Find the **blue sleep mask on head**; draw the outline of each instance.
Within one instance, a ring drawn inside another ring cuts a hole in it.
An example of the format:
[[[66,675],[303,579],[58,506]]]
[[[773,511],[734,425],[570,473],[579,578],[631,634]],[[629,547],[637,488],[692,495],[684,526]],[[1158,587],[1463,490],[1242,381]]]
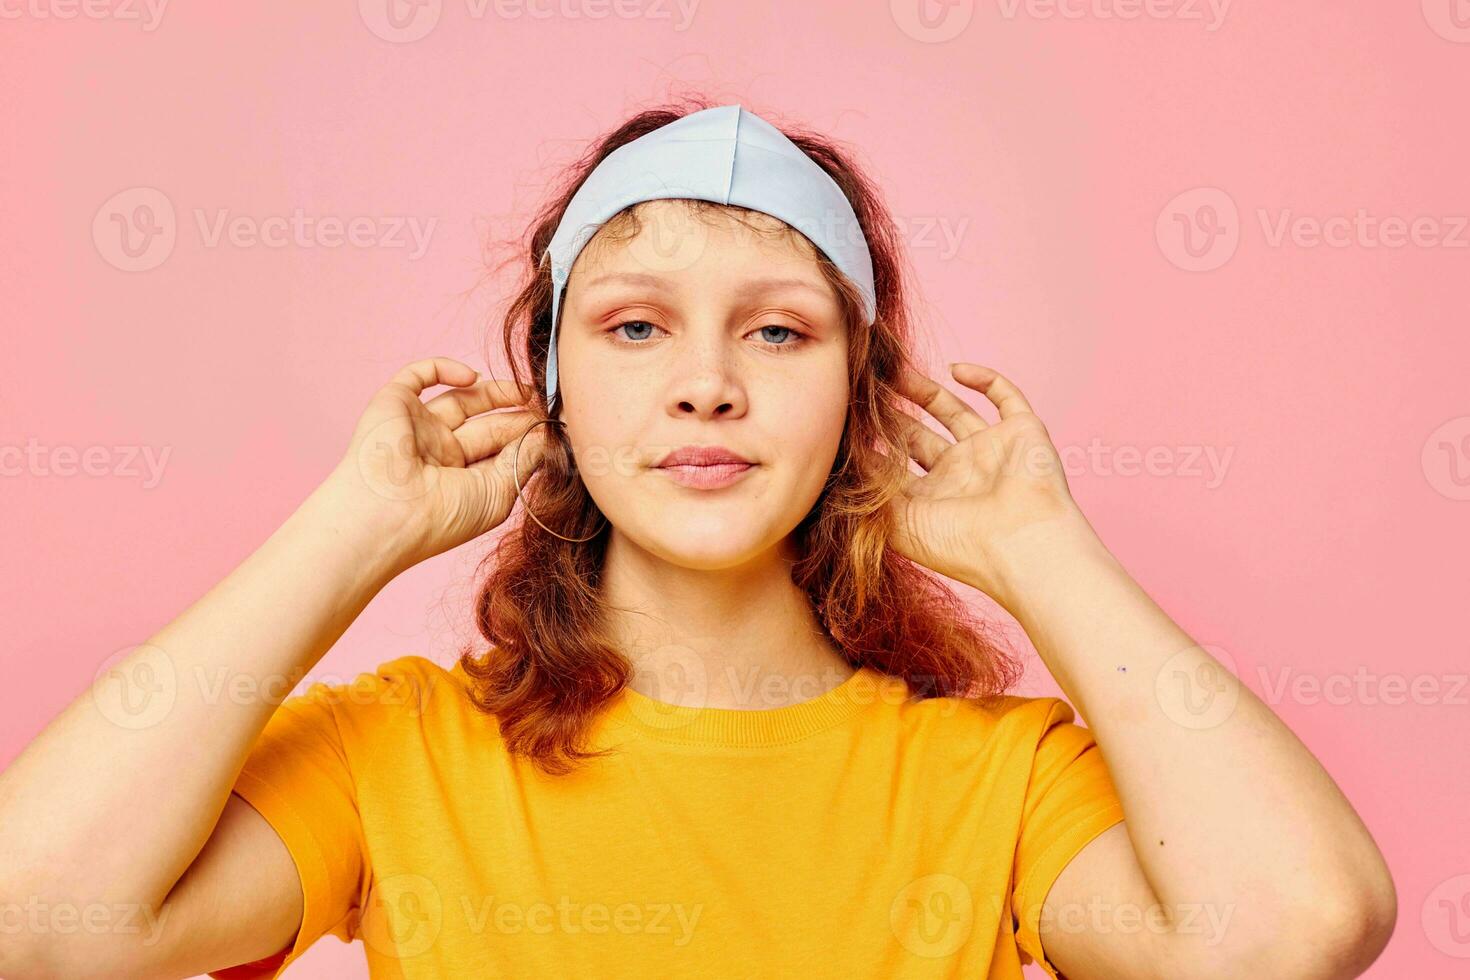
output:
[[[850,203],[833,178],[776,127],[735,103],[691,113],[619,147],[598,164],[573,196],[543,257],[551,260],[552,320],[546,366],[547,414],[556,415],[558,325],[565,287],[576,258],[605,222],[634,203],[661,199],[696,199],[737,206],[771,215],[803,234],[854,283],[863,297],[865,325],[876,318],[876,298],[871,257],[866,239]]]

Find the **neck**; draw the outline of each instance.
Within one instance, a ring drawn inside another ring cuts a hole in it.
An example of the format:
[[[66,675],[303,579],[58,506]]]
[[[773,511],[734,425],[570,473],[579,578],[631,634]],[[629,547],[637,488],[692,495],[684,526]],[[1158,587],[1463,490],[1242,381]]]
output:
[[[611,636],[634,666],[631,688],[651,698],[671,704],[738,709],[771,709],[810,700],[850,678],[854,671],[824,632],[807,597],[793,582],[787,542],[735,567],[697,570],[675,565],[643,549],[613,529],[600,579]]]

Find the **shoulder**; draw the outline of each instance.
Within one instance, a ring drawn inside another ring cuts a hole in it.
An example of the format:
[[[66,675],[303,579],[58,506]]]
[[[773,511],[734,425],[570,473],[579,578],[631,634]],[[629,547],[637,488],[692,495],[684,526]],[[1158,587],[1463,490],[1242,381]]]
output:
[[[1004,694],[984,698],[970,697],[904,698],[894,711],[901,739],[923,744],[926,751],[937,750],[972,759],[1025,761],[1061,742],[1091,742],[1090,731],[1077,724],[1073,707],[1059,697]]]
[[[467,680],[457,662],[447,667],[421,655],[405,655],[381,663],[350,678],[316,677],[303,692],[285,703],[327,708],[342,728],[366,729],[408,719],[421,720],[433,714],[458,711],[470,706],[466,696]]]
[[[1014,694],[1002,694],[989,697],[939,697],[922,699],[910,696],[905,698],[902,711],[910,725],[933,725],[1021,738],[1038,737],[1058,725],[1072,723],[1076,717],[1074,709],[1063,699],[1053,696],[1025,696]]]

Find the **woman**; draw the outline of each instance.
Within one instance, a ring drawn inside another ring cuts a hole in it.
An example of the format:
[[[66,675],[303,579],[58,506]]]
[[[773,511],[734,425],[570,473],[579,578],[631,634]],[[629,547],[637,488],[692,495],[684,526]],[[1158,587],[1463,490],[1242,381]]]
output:
[[[592,209],[582,188],[626,189],[613,150],[648,146],[703,111],[774,138],[743,108],[701,106],[641,113],[597,143],[532,227],[524,287],[507,314],[503,339],[514,378],[487,378],[447,357],[409,364],[371,399],[340,465],[260,550],[74,702],[0,778],[6,899],[133,907],[145,929],[7,931],[4,976],[275,976],[323,934],[364,941],[372,976],[1018,977],[1027,960],[1065,977],[1356,977],[1385,945],[1395,917],[1395,888],[1373,840],[1319,763],[1259,700],[1161,611],[1110,555],[1072,499],[1048,433],[1017,385],[986,366],[953,364],[953,380],[994,404],[993,421],[912,367],[897,236],[876,192],[838,148],[811,133],[785,132],[808,168],[790,187],[840,195],[859,242],[809,224],[802,235],[773,213],[806,200],[801,192],[761,209],[671,193]],[[275,707],[394,575],[502,525],[520,495],[528,517],[501,538],[476,610],[488,648],[446,669],[421,656],[402,656],[347,684],[319,684]],[[1018,667],[934,573],[980,588],[1016,617],[1089,728],[1060,699],[1007,696]],[[583,213],[596,214],[592,238],[565,245]]]

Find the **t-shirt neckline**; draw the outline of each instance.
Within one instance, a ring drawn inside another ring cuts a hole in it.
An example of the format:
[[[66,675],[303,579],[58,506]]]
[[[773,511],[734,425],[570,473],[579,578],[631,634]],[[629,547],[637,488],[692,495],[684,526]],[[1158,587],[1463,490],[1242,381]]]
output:
[[[903,696],[894,688],[902,680],[862,665],[854,673],[838,685],[810,699],[769,709],[752,709],[680,705],[655,699],[630,687],[623,688],[608,704],[607,713],[609,720],[641,734],[661,741],[712,746],[747,747],[774,745],[795,741],[832,727],[874,702]]]

